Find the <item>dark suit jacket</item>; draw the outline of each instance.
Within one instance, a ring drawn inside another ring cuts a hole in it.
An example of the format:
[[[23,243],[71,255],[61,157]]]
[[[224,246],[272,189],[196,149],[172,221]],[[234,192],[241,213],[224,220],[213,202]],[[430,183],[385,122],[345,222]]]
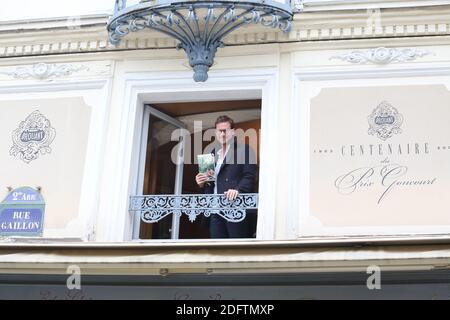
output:
[[[238,144],[235,139],[234,142],[231,146],[224,160],[215,183],[217,183],[217,193],[221,194],[230,189],[234,189],[239,191],[239,193],[250,193],[255,192],[257,167],[255,154],[249,146],[245,144]],[[205,185],[204,189],[204,193],[210,194],[214,194],[214,183],[210,182]],[[212,150],[216,157],[216,163],[217,161],[217,154],[216,150]]]

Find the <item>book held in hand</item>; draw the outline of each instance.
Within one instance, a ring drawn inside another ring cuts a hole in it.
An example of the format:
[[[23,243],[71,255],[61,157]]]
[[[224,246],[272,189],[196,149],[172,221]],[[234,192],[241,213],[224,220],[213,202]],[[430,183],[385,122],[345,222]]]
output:
[[[199,169],[199,173],[205,174],[209,172],[211,175],[207,181],[215,181],[214,173],[215,165],[215,159],[214,154],[210,153],[212,154],[203,154],[197,155]]]

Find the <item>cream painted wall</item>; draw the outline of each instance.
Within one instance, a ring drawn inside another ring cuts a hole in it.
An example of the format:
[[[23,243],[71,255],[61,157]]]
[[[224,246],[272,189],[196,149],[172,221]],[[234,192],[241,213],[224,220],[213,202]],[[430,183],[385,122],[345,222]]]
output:
[[[333,88],[323,89],[311,102],[311,145],[310,212],[325,226],[331,227],[404,226],[450,226],[449,205],[445,200],[450,196],[450,148],[450,92],[445,85],[398,85],[393,78],[391,86]],[[400,131],[383,140],[369,132],[369,117],[384,101],[398,111],[391,116],[398,119]],[[404,185],[404,183],[421,182],[424,184]],[[352,187],[360,178],[361,182]]]
[[[0,122],[1,140],[0,163],[5,164],[0,167],[0,199],[6,195],[8,187],[16,188],[22,186],[41,187],[46,206],[43,237],[76,241],[93,240],[95,235],[95,218],[97,214],[100,188],[98,186],[103,165],[102,154],[107,114],[106,108],[110,98],[110,89],[109,78],[114,64],[109,60],[75,61],[68,57],[40,57],[30,60],[24,59],[19,66],[15,60],[0,68]],[[12,157],[9,152],[13,144],[12,132],[35,110],[39,110],[51,123],[56,132],[56,136],[51,145],[51,153],[42,155],[27,164],[18,157]],[[47,71],[38,75],[37,70]]]
[[[383,236],[433,234],[448,234],[450,229],[447,204],[441,200],[448,198],[448,172],[444,150],[437,150],[437,146],[446,143],[450,137],[446,123],[448,108],[450,72],[447,46],[413,47],[428,51],[429,55],[415,58],[410,61],[395,61],[383,64],[372,62],[358,64],[332,58],[339,54],[357,52],[362,55],[367,52],[367,48],[351,48],[340,50],[306,51],[294,53],[294,104],[299,110],[293,113],[299,128],[292,127],[292,134],[301,137],[292,155],[305,164],[296,175],[299,182],[290,196],[297,197],[293,205],[294,211],[298,212],[296,229],[297,237],[335,237],[364,235]],[[366,134],[369,126],[367,118],[382,100],[390,101],[405,116],[402,136],[398,135],[385,143],[412,140],[430,142],[431,154],[423,158],[389,157],[390,162],[398,162],[409,167],[408,176],[413,177],[436,177],[440,182],[431,189],[414,188],[394,191],[390,194],[393,198],[379,206],[373,204],[370,197],[376,195],[375,188],[360,192],[353,203],[349,197],[345,202],[333,201],[340,197],[324,186],[333,186],[336,178],[347,169],[375,165],[386,159],[365,159],[361,158],[344,161],[336,154],[342,145],[351,140],[357,145],[371,137]],[[319,154],[320,148],[334,151],[331,155]],[[337,172],[336,177],[326,173]],[[338,150],[328,146],[339,146]],[[376,45],[383,45],[378,39]],[[329,209],[321,211],[324,207]]]

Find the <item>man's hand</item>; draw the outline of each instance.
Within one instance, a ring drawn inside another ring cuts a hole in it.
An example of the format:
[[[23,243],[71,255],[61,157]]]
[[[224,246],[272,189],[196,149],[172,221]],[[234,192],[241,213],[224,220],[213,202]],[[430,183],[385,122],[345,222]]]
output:
[[[230,202],[231,201],[232,201],[236,199],[239,194],[239,192],[238,191],[233,189],[229,189],[229,190],[224,193],[224,194]]]
[[[195,178],[197,184],[200,188],[204,188],[203,187],[208,179],[208,174],[198,173]]]

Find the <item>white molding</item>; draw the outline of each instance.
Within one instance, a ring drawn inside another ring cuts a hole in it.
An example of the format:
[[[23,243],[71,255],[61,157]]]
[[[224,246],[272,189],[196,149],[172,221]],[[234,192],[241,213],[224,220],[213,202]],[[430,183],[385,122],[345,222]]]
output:
[[[103,174],[102,195],[97,225],[102,228],[97,235],[97,241],[128,241],[132,239],[132,217],[128,210],[129,196],[138,192],[136,183],[139,163],[138,155],[140,144],[141,121],[144,104],[149,104],[157,102],[192,101],[227,100],[246,97],[251,99],[262,97],[260,164],[260,185],[259,192],[260,196],[257,238],[267,240],[274,239],[275,231],[275,216],[276,176],[271,174],[276,166],[276,156],[273,152],[277,142],[276,134],[277,130],[278,73],[277,69],[230,70],[219,72],[211,71],[207,83],[193,83],[191,71],[169,73],[159,72],[125,73],[117,87],[124,89],[113,99],[117,102],[112,104],[111,115],[106,154],[105,170]]]
[[[102,80],[74,80],[57,83],[53,82],[35,83],[37,82],[22,84],[18,83],[2,84],[0,87],[0,94],[18,93],[29,92],[52,92],[72,90],[80,90],[99,89],[103,86],[100,84]],[[23,91],[28,90],[30,91]],[[76,85],[76,87],[73,86]]]
[[[48,28],[56,29],[57,28],[62,29],[62,28],[66,29],[70,28],[87,26],[92,25],[105,25],[105,20],[107,20],[110,14],[102,13],[97,14],[88,14],[81,16],[69,16],[53,17],[49,17],[30,19],[7,20],[7,21],[0,20],[0,31],[17,31],[20,26],[22,31],[23,30],[27,31],[32,30],[38,30],[42,29],[43,24]],[[77,24],[74,26],[74,18],[77,18]]]
[[[311,215],[309,211],[310,145],[310,101],[322,88],[335,87],[345,87],[360,86],[363,80],[365,86],[377,86],[382,85],[386,82],[386,78],[394,78],[400,80],[402,85],[427,84],[444,84],[450,89],[450,63],[420,64],[404,64],[400,65],[378,66],[359,66],[349,71],[347,67],[298,68],[294,70],[292,76],[294,80],[292,85],[293,95],[291,110],[292,114],[291,133],[294,137],[299,137],[299,143],[295,144],[289,157],[300,163],[298,170],[293,172],[293,184],[290,198],[292,199],[289,212],[292,216],[289,220],[295,226],[290,226],[287,231],[288,235],[296,234],[298,238],[306,237],[313,237],[330,238],[344,236],[353,236],[370,237],[382,235],[391,236],[400,235],[414,237],[441,234],[450,234],[450,225],[428,226],[364,227],[352,227],[332,228],[323,226],[321,222]]]
[[[411,63],[405,63],[401,64],[384,66],[379,70],[380,66],[366,65],[361,65],[349,67],[344,67],[340,66],[334,67],[315,67],[295,68],[295,77],[302,81],[340,80],[349,79],[355,79],[361,77],[365,79],[386,77],[389,78],[408,77],[427,76],[437,76],[448,75],[450,72],[450,63],[423,63],[419,64]]]
[[[446,0],[423,0],[419,1],[405,0],[375,0],[377,1],[369,0],[297,0],[292,2],[295,8],[305,11],[341,10],[369,9],[374,8],[397,8],[412,7],[435,6],[449,5],[450,1]]]

